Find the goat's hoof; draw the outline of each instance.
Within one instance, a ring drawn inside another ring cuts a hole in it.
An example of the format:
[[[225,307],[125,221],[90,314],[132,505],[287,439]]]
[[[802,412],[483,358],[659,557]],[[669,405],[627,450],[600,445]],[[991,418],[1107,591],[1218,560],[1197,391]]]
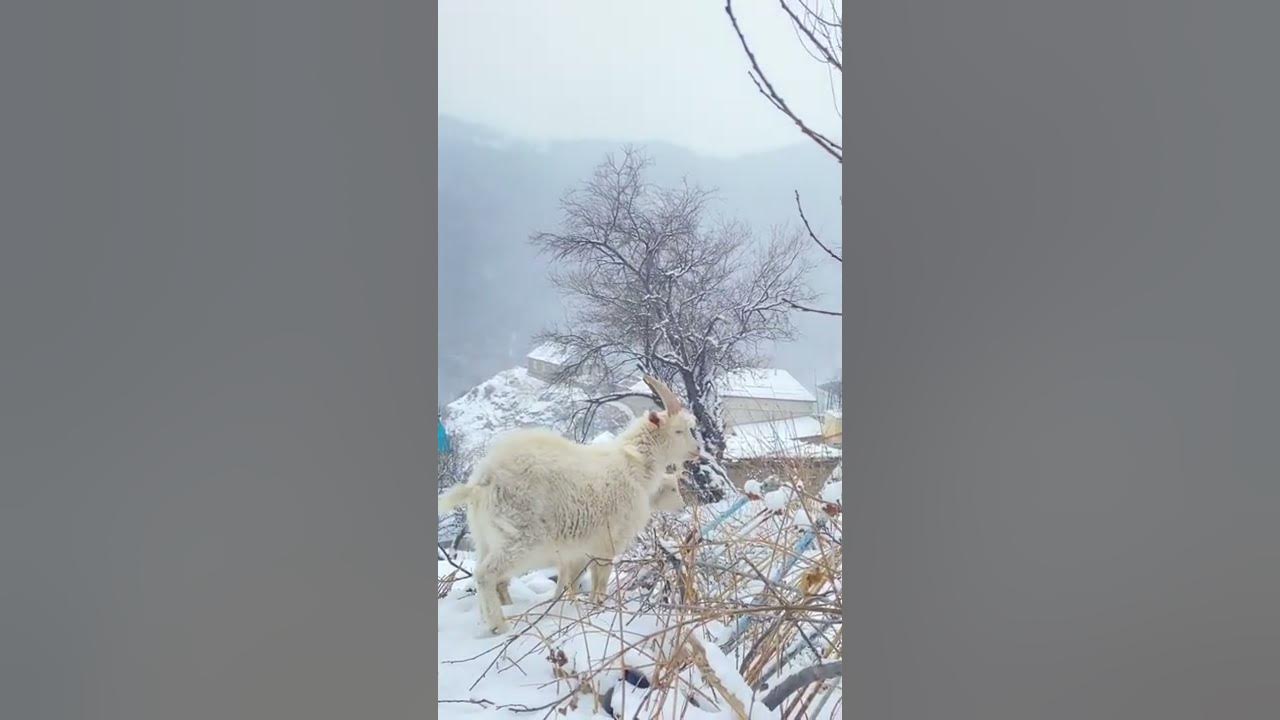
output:
[[[509,623],[501,623],[503,624],[492,626],[490,628],[490,633],[494,635],[503,635],[508,633],[511,629]]]

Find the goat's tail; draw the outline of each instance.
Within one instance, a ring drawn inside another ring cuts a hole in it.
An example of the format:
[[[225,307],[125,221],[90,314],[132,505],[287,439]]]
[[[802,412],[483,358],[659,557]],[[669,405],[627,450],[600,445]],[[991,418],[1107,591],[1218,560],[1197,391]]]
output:
[[[469,485],[465,484],[461,484],[454,487],[439,497],[438,516],[442,517],[459,507],[466,506],[471,500],[473,492],[473,488]]]

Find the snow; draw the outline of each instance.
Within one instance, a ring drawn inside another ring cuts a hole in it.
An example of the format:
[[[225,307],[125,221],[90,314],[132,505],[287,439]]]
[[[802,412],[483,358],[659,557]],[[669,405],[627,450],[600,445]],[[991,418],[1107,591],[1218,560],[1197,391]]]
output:
[[[610,441],[610,440],[614,439],[615,435],[609,431],[605,431],[600,433],[590,440],[591,444],[597,444]]]
[[[443,421],[454,445],[468,452],[483,451],[498,434],[521,427],[547,427],[560,432],[568,432],[570,418],[576,403],[586,398],[585,391],[575,387],[554,386],[529,374],[525,367],[517,367],[500,372],[445,407]],[[598,421],[609,422],[610,414],[603,410],[598,416]]]
[[[721,708],[691,706],[683,689],[658,692],[624,682],[624,673],[630,669],[633,678],[651,678],[655,653],[670,656],[672,643],[645,639],[665,627],[661,620],[626,603],[620,608],[594,606],[582,599],[554,601],[555,586],[542,570],[513,579],[508,587],[514,604],[503,608],[513,626],[512,635],[494,636],[481,626],[472,578],[457,579],[438,606],[439,688],[439,718],[497,718],[532,717],[523,708],[545,708],[559,717],[581,719],[609,718],[597,699],[613,688],[610,703],[620,717],[629,717],[641,706],[657,709],[656,717],[683,717],[692,720],[727,720],[736,716],[726,701]],[[700,644],[719,683],[747,707],[751,707],[751,690],[727,656],[696,633],[691,638]],[[462,575],[447,561],[439,560],[438,575],[441,580]],[[777,718],[777,714],[757,702],[751,711],[751,718]],[[470,573],[474,560],[465,554],[454,561]],[[685,682],[696,682],[701,673],[691,668],[682,673]],[[586,694],[573,692],[580,680],[590,687]],[[712,633],[724,632],[724,625],[706,627]],[[564,713],[554,711],[558,698]]]
[[[781,369],[761,368],[763,369],[744,369],[727,373],[716,383],[719,394],[723,397],[742,397],[759,399],[790,400],[808,402],[816,402],[816,397],[788,372]]]
[[[767,493],[764,497],[765,506],[772,510],[781,510],[786,507],[790,498],[790,494],[784,488],[780,488]]]
[[[821,492],[820,498],[826,503],[841,504],[842,492],[842,481],[836,480],[825,485]]]
[[[782,369],[762,368],[758,369],[744,369],[727,372],[715,382],[717,392],[723,398],[731,397],[770,400],[781,400],[805,402],[816,402],[816,397],[788,372]],[[630,386],[629,391],[648,394],[649,390],[646,384],[641,380]]]
[[[527,355],[527,358],[557,365],[564,363],[568,358],[569,354],[567,349],[562,346],[555,343],[548,342],[538,346]]]
[[[747,711],[748,716],[754,720],[767,720],[780,717],[780,712],[769,710],[757,699],[757,695],[739,674],[733,661],[726,656],[717,646],[707,642],[695,634],[692,639],[700,645],[706,657],[708,666],[728,693],[732,694]]]
[[[720,650],[719,643],[733,643],[738,619],[703,617],[700,627],[679,624],[689,611],[640,604],[639,597],[617,597],[629,571],[623,563],[615,570],[611,596],[602,604],[591,603],[585,595],[572,600],[555,600],[554,569],[542,568],[512,579],[509,590],[513,603],[503,608],[513,632],[502,636],[492,636],[480,620],[473,578],[465,576],[475,567],[473,553],[449,551],[454,563],[438,558],[438,578],[445,595],[438,604],[439,718],[539,718],[544,716],[586,720],[611,718],[600,702],[607,696],[615,717],[650,717],[721,720],[737,717],[733,705],[720,694],[722,688],[756,719],[778,717],[778,712],[767,710],[737,669],[744,642]],[[760,565],[771,578],[776,569],[781,584],[794,586],[820,555],[819,542],[830,552],[838,551],[839,517],[827,517],[817,507],[799,508],[800,496],[790,486],[763,492],[775,482],[751,480],[743,485],[747,492],[765,496],[763,503],[747,503],[713,530],[719,542],[707,545],[708,561],[734,564],[748,572],[747,558]],[[445,423],[456,445],[480,451],[498,434],[519,426],[543,426],[564,431],[574,402],[583,398],[581,389],[554,387],[530,375],[523,367],[501,372],[445,408]],[[707,527],[707,521],[720,517],[739,500],[738,496],[664,518],[675,525],[653,524],[668,552],[676,555],[689,528]],[[839,449],[806,444],[797,438],[816,424],[816,418],[739,426],[729,445],[777,440],[780,427],[792,427],[782,449],[812,448],[839,457]],[[705,655],[715,680],[703,677],[697,663],[681,663],[675,677],[654,674],[655,662],[670,671],[677,638],[687,634]],[[819,540],[806,549],[797,546],[798,562],[782,568],[775,558],[778,540],[791,547],[809,526],[809,514],[820,524]],[[764,581],[750,579],[724,585],[724,601],[747,604],[767,590]],[[839,465],[822,491],[823,500],[840,496]],[[815,661],[801,652],[774,680]],[[721,581],[711,572],[702,579],[713,588]],[[605,430],[592,439],[597,443],[613,436]]]
[[[734,426],[726,431],[725,458],[732,460],[738,460],[769,457],[808,458],[812,459],[841,457],[840,448],[814,442],[808,442],[803,439],[820,437],[822,432],[821,421],[811,415],[781,420],[750,423]]]
[[[643,609],[637,601],[612,596],[599,606],[584,597],[557,601],[549,567],[514,578],[509,585],[513,603],[503,608],[513,632],[502,636],[491,636],[480,621],[472,578],[454,579],[438,606],[439,718],[535,718],[544,716],[588,720],[640,717],[683,718],[687,720],[727,720],[737,717],[734,705],[744,708],[752,719],[778,718],[780,712],[763,707],[761,690],[754,690],[736,669],[744,646],[724,651],[718,646],[734,638],[735,623],[709,619],[698,630],[680,629],[681,615],[658,609]],[[795,516],[747,513],[723,526],[723,538],[745,538],[748,534],[771,539],[756,562],[764,561],[772,550],[772,538],[789,537],[787,527],[800,522],[802,509]],[[706,659],[685,663],[675,679],[666,675],[654,685],[655,664],[670,669],[677,638],[685,636]],[[735,601],[746,604],[767,588],[761,579],[749,579],[734,592]],[[789,507],[800,499],[790,487],[768,492],[767,505]],[[817,660],[802,652],[784,665],[770,685]],[[800,552],[804,559],[780,582],[793,584],[820,550],[810,547]],[[437,561],[440,583],[465,575],[446,560]],[[452,561],[469,573],[474,567],[474,555],[462,551]],[[699,508],[704,516],[716,516],[728,506],[727,501]],[[601,703],[607,695],[614,714],[610,716]],[[691,704],[690,697],[700,698],[700,708]],[[833,701],[838,702],[840,690],[837,684]],[[574,692],[582,684],[586,692]],[[673,538],[663,544],[679,543]]]
[[[812,518],[809,512],[802,507],[796,509],[792,516],[792,525],[799,528],[807,530],[813,526]]]

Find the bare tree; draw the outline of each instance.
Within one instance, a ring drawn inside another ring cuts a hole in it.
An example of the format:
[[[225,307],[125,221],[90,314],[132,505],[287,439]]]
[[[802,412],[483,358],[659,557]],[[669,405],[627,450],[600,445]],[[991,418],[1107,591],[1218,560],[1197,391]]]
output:
[[[842,118],[840,83],[842,75],[842,0],[778,0],[781,9],[803,49],[827,71],[836,117]],[[725,10],[750,64],[748,75],[757,89],[776,110],[790,119],[801,132],[842,165],[842,145],[840,141],[814,129],[811,123],[800,116],[768,76],[751,46],[733,10],[732,0],[726,0]],[[842,255],[823,242],[813,230],[805,214],[798,191],[794,194],[797,210],[810,239],[837,262],[842,263]],[[788,298],[791,308],[807,312],[841,317],[842,312],[815,308],[796,298]]]
[[[585,438],[592,414],[601,404],[629,397],[625,384],[638,370],[656,375],[682,394],[696,418],[704,455],[691,470],[701,500],[721,497],[727,478],[721,465],[725,441],[714,381],[729,370],[758,366],[766,345],[794,337],[793,304],[813,297],[804,279],[811,268],[806,256],[807,243],[801,234],[775,230],[768,242],[757,244],[748,228],[737,222],[710,223],[706,217],[712,193],[690,185],[662,189],[644,178],[651,160],[629,147],[619,157],[609,156],[585,185],[568,193],[562,200],[563,219],[559,231],[538,233],[531,239],[553,262],[552,280],[568,300],[566,328],[545,333],[542,338],[559,344],[568,356],[559,380],[590,378],[595,385],[616,388],[587,402],[586,421],[578,425]]]

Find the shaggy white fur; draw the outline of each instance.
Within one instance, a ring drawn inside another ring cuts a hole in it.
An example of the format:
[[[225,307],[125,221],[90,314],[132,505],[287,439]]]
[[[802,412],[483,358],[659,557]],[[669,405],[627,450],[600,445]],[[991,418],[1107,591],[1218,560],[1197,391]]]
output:
[[[613,440],[589,445],[575,443],[545,429],[516,430],[495,442],[465,485],[456,487],[440,498],[440,515],[465,505],[478,556],[475,574],[480,613],[492,632],[503,633],[510,629],[500,605],[510,602],[506,584],[514,576],[540,566],[554,565],[560,568],[558,583],[566,588],[592,558],[601,561],[592,563],[593,597],[602,594],[610,572],[609,562],[625,549],[649,520],[656,504],[671,508],[675,502],[665,487],[666,468],[698,457],[699,446],[693,435],[695,421],[664,384],[652,379],[651,383],[669,410],[639,417]]]
[[[588,553],[584,553],[575,560],[568,562],[569,549],[565,549],[561,562],[557,568],[557,592],[563,592],[570,597],[576,594],[578,590],[577,582],[583,571],[590,565],[591,597],[594,601],[600,600],[604,594],[612,569],[608,559],[592,556]],[[665,473],[658,488],[650,498],[650,514],[657,512],[674,512],[686,507],[686,502],[680,491],[678,474]],[[500,583],[499,594],[504,604],[510,604],[510,599],[506,592],[506,583]]]

